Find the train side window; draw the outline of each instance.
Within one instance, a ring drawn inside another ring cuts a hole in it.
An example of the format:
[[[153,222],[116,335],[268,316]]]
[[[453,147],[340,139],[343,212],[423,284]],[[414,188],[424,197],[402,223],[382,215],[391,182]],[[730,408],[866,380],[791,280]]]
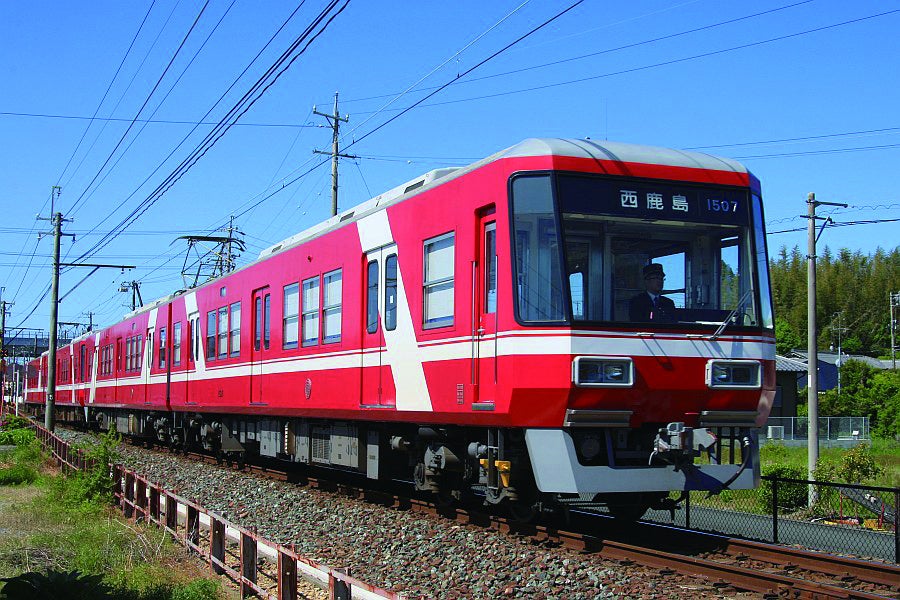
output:
[[[227,357],[228,353],[228,307],[221,307],[218,311],[218,358],[222,359]]]
[[[193,319],[188,319],[187,324],[188,332],[187,330],[188,348],[188,364],[194,363],[195,359],[194,347],[195,337],[195,328]]]
[[[270,345],[271,319],[271,295],[266,293],[264,304],[264,337],[263,339],[264,349],[269,349]]]
[[[326,344],[340,341],[341,337],[342,311],[342,272],[340,268],[323,275],[323,340]]]
[[[158,358],[158,367],[162,369],[166,368],[166,347],[167,333],[166,328],[160,328],[158,336],[159,347]]]
[[[241,313],[240,301],[230,305],[230,328],[229,332],[230,344],[230,354],[232,357],[239,356],[240,352]]]
[[[318,276],[303,281],[302,316],[302,320],[303,346],[308,346],[317,345],[319,338],[319,277]]]
[[[254,316],[254,324],[253,328],[254,344],[254,350],[258,352],[261,348],[263,323],[263,309],[262,304],[263,298],[259,296],[255,297]]]
[[[391,254],[385,260],[385,275],[384,307],[385,330],[392,331],[396,329],[397,321],[397,268],[398,260],[396,254]]]
[[[84,382],[85,378],[85,367],[86,351],[86,347],[83,343],[80,348],[80,381]]]
[[[182,327],[181,322],[173,323],[172,340],[173,344],[172,353],[172,362],[173,366],[179,366],[181,362]]]
[[[133,337],[127,337],[125,341],[125,372],[127,373],[132,370],[133,348]]]
[[[424,322],[425,328],[448,326],[453,324],[454,294],[454,278],[455,238],[452,232],[424,242],[424,261],[423,306]]]
[[[485,264],[484,273],[485,280],[484,285],[485,294],[484,303],[486,313],[495,313],[497,301],[497,270],[498,266],[497,262],[496,245],[496,223],[491,223],[485,227],[485,253],[484,260]]]
[[[207,314],[206,348],[206,360],[209,361],[216,359],[216,311],[209,311]]]
[[[284,312],[283,321],[283,349],[296,348],[298,344],[299,298],[299,284],[294,283],[284,287],[284,297],[283,308]]]
[[[141,366],[143,359],[143,336],[139,334],[137,338],[136,351],[137,353],[135,359],[135,369],[140,372]]]
[[[377,261],[370,261],[367,266],[367,333],[375,333],[378,328],[378,303],[379,267]]]

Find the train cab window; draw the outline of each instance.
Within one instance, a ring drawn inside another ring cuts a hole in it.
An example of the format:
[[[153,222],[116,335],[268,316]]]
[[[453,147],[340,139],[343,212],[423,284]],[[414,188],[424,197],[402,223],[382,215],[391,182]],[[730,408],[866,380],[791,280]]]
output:
[[[367,321],[367,333],[375,333],[378,328],[378,309],[379,265],[377,261],[370,261],[367,267],[367,296],[366,305]]]
[[[181,347],[182,343],[182,326],[181,322],[173,323],[172,338],[172,362],[173,366],[179,366],[181,363],[181,357],[182,351]]]
[[[425,328],[448,326],[453,324],[454,308],[454,277],[455,237],[452,232],[424,242],[424,263],[423,306],[424,324]]]
[[[391,254],[385,260],[385,276],[384,307],[385,330],[392,331],[396,329],[397,321],[397,303],[398,283],[397,275],[398,260],[396,254]]]
[[[342,273],[340,269],[323,274],[323,343],[332,343],[340,341],[341,337],[342,309]]]
[[[302,346],[310,346],[318,344],[319,338],[319,277],[317,276],[303,281],[302,308]]]
[[[207,316],[206,345],[206,360],[209,361],[216,359],[216,324],[217,320],[216,315],[216,311],[208,311]]]
[[[167,333],[166,328],[160,328],[158,335],[159,350],[158,355],[158,367],[162,369],[166,368],[166,349]]]
[[[558,174],[556,187],[571,314],[574,321],[638,323],[668,323],[717,329],[727,318],[732,325],[757,326],[761,324],[756,288],[763,285],[764,264],[752,260],[751,243],[761,224],[752,223],[750,195],[743,189],[659,181]],[[539,263],[517,242],[517,265]],[[517,236],[520,229],[517,213]]]
[[[284,287],[283,318],[283,326],[282,337],[284,349],[297,348],[299,334],[298,330],[299,314],[299,284],[295,283]]]
[[[241,315],[241,307],[240,302],[231,304],[229,311],[230,315],[229,343],[230,347],[230,356],[234,357],[239,356],[240,352]]]
[[[221,359],[228,357],[228,335],[229,331],[228,324],[228,307],[221,307],[218,311],[218,358]]]
[[[560,256],[560,245],[550,176],[519,176],[512,181],[512,202],[514,214],[515,275],[516,307],[519,321],[536,323],[564,321],[566,312]]]

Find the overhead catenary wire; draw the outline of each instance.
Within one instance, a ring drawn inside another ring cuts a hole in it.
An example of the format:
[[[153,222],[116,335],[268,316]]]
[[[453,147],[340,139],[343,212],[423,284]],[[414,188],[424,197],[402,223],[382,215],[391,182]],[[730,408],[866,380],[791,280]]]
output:
[[[134,119],[138,118],[151,99],[163,80],[204,13],[210,1],[206,0],[191,25],[184,37],[151,90],[138,110],[135,114]],[[103,171],[118,149],[124,141],[135,124],[133,119],[103,163],[100,168],[76,200],[71,208],[68,212],[74,214],[85,195]]]
[[[207,134],[203,141],[127,216],[118,224],[112,228],[113,233],[106,235],[91,248],[83,253],[77,260],[83,260],[103,248],[123,230],[129,226],[147,210],[205,154],[262,95],[285,71],[276,73],[277,69],[289,60],[291,56],[304,41],[312,42],[325,30],[332,19],[328,20],[317,33],[316,30],[338,3],[338,0],[332,0],[328,5],[279,58],[253,85],[219,122],[219,126]],[[307,49],[307,45],[289,61],[288,66]],[[347,6],[348,0],[332,18],[337,16]],[[107,220],[108,215],[98,226]],[[162,162],[155,172],[161,168]],[[135,195],[137,189],[129,197]],[[237,79],[229,88],[236,84]]]

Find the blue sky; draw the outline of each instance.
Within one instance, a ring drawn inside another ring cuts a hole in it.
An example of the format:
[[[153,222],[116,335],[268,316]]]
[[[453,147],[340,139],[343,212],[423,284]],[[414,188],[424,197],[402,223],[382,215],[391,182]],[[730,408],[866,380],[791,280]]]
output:
[[[259,250],[330,216],[330,169],[311,150],[330,149],[331,133],[310,109],[330,112],[335,90],[341,93],[343,145],[360,158],[341,162],[341,208],[347,208],[433,168],[466,164],[531,136],[586,137],[698,150],[741,160],[761,179],[771,232],[803,227],[807,192],[822,200],[852,205],[831,215],[839,222],[900,218],[895,166],[900,156],[900,46],[896,42],[900,2],[652,0],[614,3],[587,0],[482,65],[477,65],[569,6],[570,2],[367,2],[352,0],[251,108],[133,224],[87,261],[139,265],[132,272],[99,271],[66,297],[59,310],[62,321],[84,321],[89,310],[100,325],[119,320],[131,296],[117,292],[121,281],[140,280],[145,301],[182,287],[183,235],[207,233],[234,215],[249,247],[241,261],[253,259]],[[171,0],[100,1],[88,2],[0,2],[3,85],[0,89],[0,280],[5,300],[15,302],[7,326],[46,327],[50,308],[43,292],[49,286],[51,238],[35,239],[49,225],[33,218],[48,213],[51,185],[63,186],[56,208],[75,221],[64,226],[77,237],[62,242],[69,261],[83,254],[150,195],[202,141],[214,124],[223,117],[327,5],[324,0],[308,0],[264,48],[298,5],[290,2]],[[832,228],[823,233],[822,244],[869,252],[898,245],[900,222]],[[770,250],[805,244],[805,232],[770,234]],[[63,295],[88,273],[83,268],[62,274]],[[379,127],[438,87],[455,82],[395,120]]]

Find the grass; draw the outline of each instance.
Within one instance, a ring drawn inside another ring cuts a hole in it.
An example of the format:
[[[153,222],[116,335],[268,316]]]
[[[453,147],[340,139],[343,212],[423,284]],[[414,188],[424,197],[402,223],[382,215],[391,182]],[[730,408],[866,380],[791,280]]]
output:
[[[85,479],[66,478],[50,468],[32,442],[0,455],[0,532],[0,578],[17,578],[0,589],[0,599],[43,597],[33,589],[37,585],[46,597],[89,598],[107,598],[113,600],[210,600],[224,598],[226,593],[218,580],[208,578],[208,572],[158,529],[130,523],[117,515],[104,499],[85,492]]]

